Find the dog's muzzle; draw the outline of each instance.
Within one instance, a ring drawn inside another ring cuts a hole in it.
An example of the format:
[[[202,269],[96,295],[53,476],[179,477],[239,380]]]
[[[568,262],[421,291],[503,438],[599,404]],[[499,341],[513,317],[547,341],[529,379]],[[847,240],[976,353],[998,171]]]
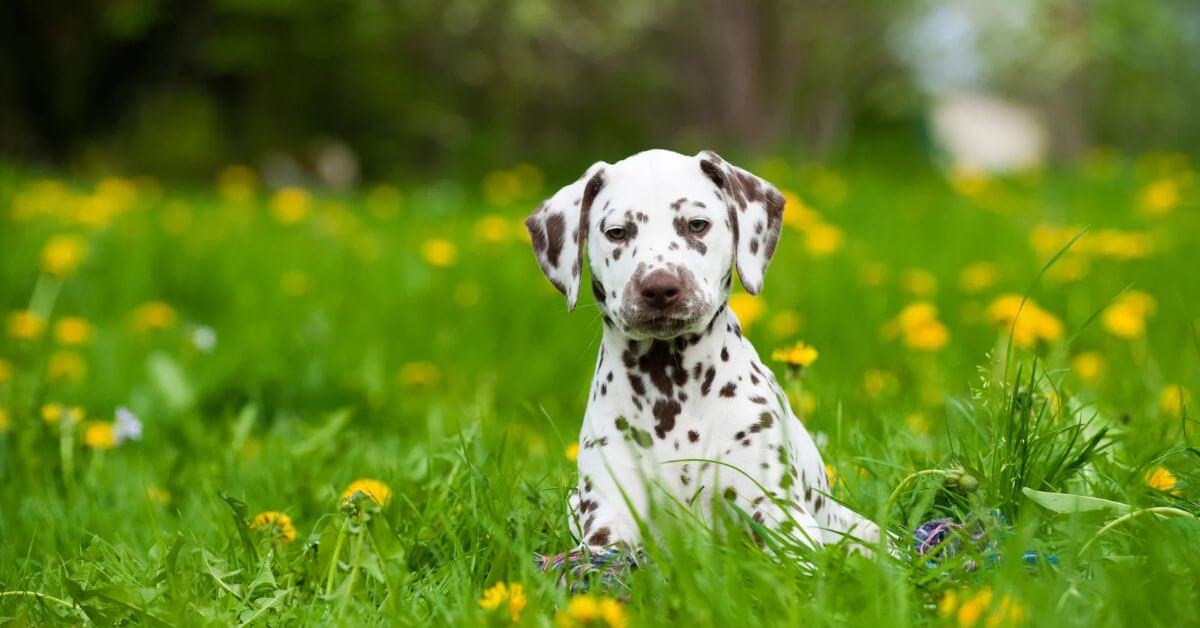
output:
[[[688,330],[695,324],[703,308],[696,293],[693,277],[684,269],[671,270],[659,269],[644,275],[637,274],[629,285],[626,302],[622,317],[630,330],[661,338],[670,337]]]

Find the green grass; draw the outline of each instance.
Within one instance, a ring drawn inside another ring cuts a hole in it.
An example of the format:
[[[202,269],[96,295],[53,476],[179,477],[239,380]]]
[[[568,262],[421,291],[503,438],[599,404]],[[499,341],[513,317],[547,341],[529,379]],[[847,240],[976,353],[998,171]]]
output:
[[[544,282],[517,225],[550,189],[525,169],[490,180],[314,197],[300,222],[279,225],[262,190],[247,201],[226,200],[214,189],[165,188],[147,180],[47,184],[24,173],[0,170],[0,315],[34,307],[50,324],[32,340],[0,334],[0,405],[6,417],[0,448],[0,617],[16,623],[275,624],[473,624],[507,619],[479,608],[482,592],[497,582],[523,583],[528,599],[522,622],[548,625],[570,596],[533,568],[530,555],[570,549],[565,500],[575,472],[564,451],[577,434],[600,329],[586,306],[569,316],[561,298]],[[896,163],[846,163],[834,170],[764,160],[755,171],[799,196],[844,236],[835,253],[816,256],[805,246],[809,231],[787,227],[748,333],[763,354],[802,338],[821,352],[804,379],[788,386],[839,479],[835,495],[887,525],[902,541],[895,559],[756,544],[735,516],[708,530],[680,523],[647,548],[648,565],[628,579],[625,608],[633,625],[920,625],[971,618],[937,611],[949,591],[963,601],[990,589],[992,615],[1017,606],[1029,625],[1193,624],[1200,601],[1200,449],[1191,409],[1161,404],[1164,389],[1178,385],[1200,394],[1200,205],[1192,168],[1172,158],[1107,159],[1078,169],[953,186],[933,170]],[[1002,514],[1012,534],[931,565],[910,551],[913,527],[935,517],[994,517]],[[1063,324],[1047,341],[1008,350],[1009,326],[988,320],[996,296],[1028,293],[1032,303]],[[949,341],[932,352],[910,348],[894,319],[916,301],[934,304]],[[144,422],[144,439],[104,450],[86,446],[84,432],[93,421],[109,421],[123,405]],[[1126,339],[1110,332],[1103,309],[1125,292],[1154,298],[1144,333]],[[87,243],[86,260],[59,280],[41,271],[41,255],[48,237],[73,233]],[[1027,498],[1025,488],[1098,497],[1127,505],[1057,513]],[[395,494],[386,508],[338,499],[349,482],[363,477],[385,481]],[[1163,216],[1139,211],[1139,194],[1158,179],[1178,182],[1182,198]],[[260,511],[284,511],[295,523],[296,541],[280,546],[246,522]],[[54,337],[57,320],[80,315],[95,328],[88,343],[66,348]],[[151,300],[167,302],[177,315],[160,328],[139,330],[136,309]],[[1054,225],[1068,238],[1090,228],[1039,280],[1039,273],[1065,241],[1033,237],[1039,225]],[[421,251],[435,237],[457,245],[451,266],[430,266]],[[993,263],[993,284],[965,289],[960,272],[979,260]],[[41,419],[45,405],[80,406],[88,417],[78,425]],[[1145,475],[1160,466],[1177,477],[1177,493],[1147,487]],[[1086,381],[1072,364],[1083,353],[1104,359],[1103,375]],[[1016,557],[1028,549],[1058,557],[1058,564],[1027,565]],[[193,341],[200,326],[216,332],[216,347],[204,352]],[[1140,233],[1153,245],[1143,256],[1119,240]],[[49,376],[77,353],[87,371]],[[492,243],[483,214],[503,217]]]

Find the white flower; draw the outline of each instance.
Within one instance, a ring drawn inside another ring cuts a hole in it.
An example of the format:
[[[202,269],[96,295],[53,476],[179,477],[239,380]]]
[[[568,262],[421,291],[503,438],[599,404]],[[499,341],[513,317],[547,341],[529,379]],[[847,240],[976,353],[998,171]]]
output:
[[[217,341],[217,333],[209,326],[198,326],[192,331],[191,338],[192,344],[200,351],[204,353],[209,353],[215,348]]]
[[[114,430],[115,440],[119,444],[127,440],[140,441],[142,436],[142,422],[130,410],[124,407],[119,407],[116,411]]]

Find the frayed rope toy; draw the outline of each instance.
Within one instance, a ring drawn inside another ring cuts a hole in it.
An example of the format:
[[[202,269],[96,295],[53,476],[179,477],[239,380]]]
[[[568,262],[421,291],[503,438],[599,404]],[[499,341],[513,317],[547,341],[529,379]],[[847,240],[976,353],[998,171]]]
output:
[[[970,541],[980,553],[984,555],[989,565],[999,563],[1004,557],[999,551],[999,542],[1010,534],[1005,518],[999,511],[993,510],[986,516],[969,520],[965,523],[960,523],[948,518],[934,519],[921,524],[913,531],[914,549],[918,555],[931,557],[926,563],[931,569],[963,550],[966,539]],[[1022,562],[1030,565],[1047,564],[1052,566],[1059,564],[1059,557],[1052,555],[1044,555],[1035,550],[1027,550],[1021,555]],[[978,563],[972,559],[964,561],[963,568],[968,571],[978,570]]]
[[[644,564],[645,558],[642,552],[628,549],[622,546],[611,546],[600,550],[591,551],[586,548],[577,548],[573,550],[552,555],[534,554],[533,563],[535,567],[544,573],[558,572],[558,584],[573,593],[585,591],[594,578],[605,588],[619,591],[628,588],[623,579],[630,573]]]

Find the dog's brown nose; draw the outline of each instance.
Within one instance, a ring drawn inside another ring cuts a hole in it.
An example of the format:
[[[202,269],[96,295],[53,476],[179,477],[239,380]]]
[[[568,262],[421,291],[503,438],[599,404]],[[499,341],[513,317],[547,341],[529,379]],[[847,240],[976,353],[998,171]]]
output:
[[[639,287],[641,297],[645,306],[660,310],[664,310],[678,303],[681,297],[682,287],[682,280],[673,274],[662,270],[655,270],[643,279]]]

